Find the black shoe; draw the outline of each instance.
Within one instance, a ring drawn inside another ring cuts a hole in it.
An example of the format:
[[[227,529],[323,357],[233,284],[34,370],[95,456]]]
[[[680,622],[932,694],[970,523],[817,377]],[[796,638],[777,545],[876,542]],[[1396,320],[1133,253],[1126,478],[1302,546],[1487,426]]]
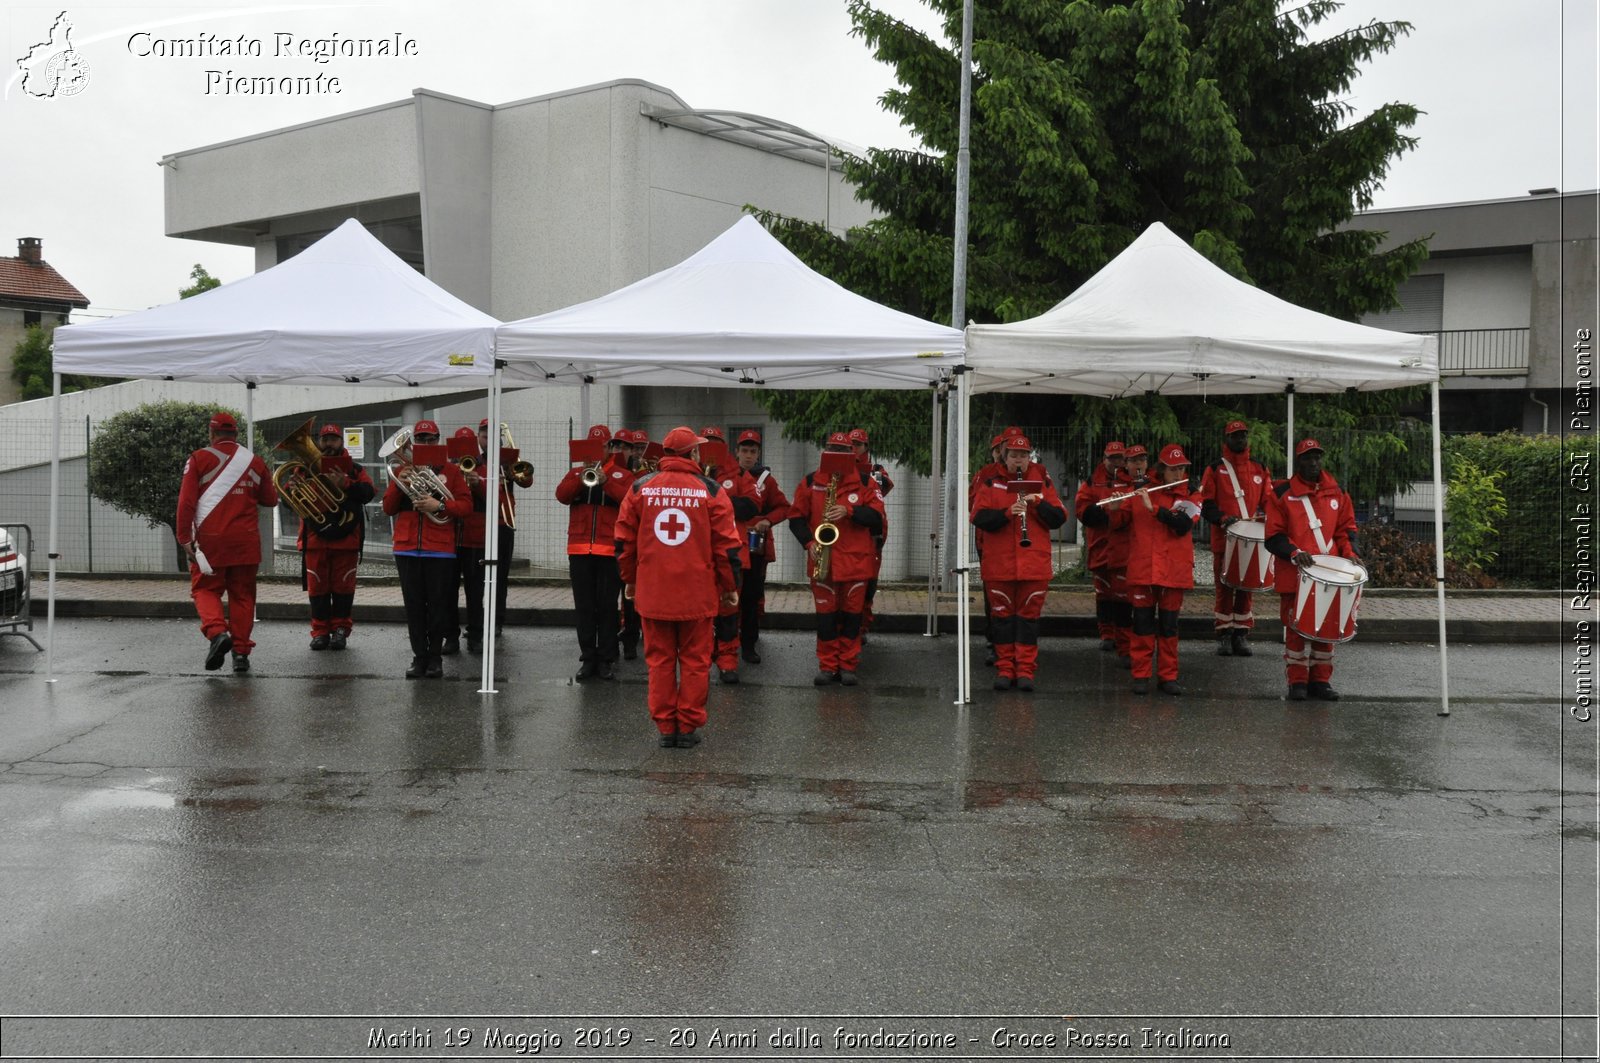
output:
[[[740,680],[738,669],[719,669],[720,679],[723,684],[732,685],[737,685]]]
[[[466,640],[466,646],[468,651],[472,653],[481,653],[482,649],[482,637],[468,636]]]
[[[1292,701],[1303,701],[1307,700],[1307,684],[1289,684],[1287,691],[1287,700]]]
[[[842,686],[853,687],[858,685],[858,679],[854,671],[842,670],[839,674],[839,681]]]
[[[995,648],[992,644],[987,647],[987,651],[985,665],[991,667],[996,665],[998,660],[998,656]]]
[[[830,685],[838,680],[838,673],[826,671],[820,671],[813,679],[813,685],[820,687]]]
[[[599,676],[600,664],[598,661],[581,661],[580,668],[575,677],[576,681],[580,683]]]
[[[660,735],[659,740],[659,746],[663,748],[674,748],[677,744],[678,735],[674,732]]]
[[[331,641],[330,636],[325,633],[314,636],[310,641],[309,648],[313,651],[324,651],[329,649]]]
[[[1307,688],[1307,693],[1310,698],[1315,700],[1336,701],[1340,699],[1340,695],[1326,682],[1311,682]]]
[[[414,657],[410,665],[405,673],[405,679],[412,680],[422,678],[426,672],[427,664],[426,658],[422,657]]]
[[[1132,680],[1131,688],[1133,693],[1141,695],[1145,695],[1149,693],[1149,683],[1148,679],[1136,678]]]
[[[1030,677],[1018,677],[1016,680],[1016,689],[1023,692],[1034,692],[1034,680]]]
[[[623,659],[630,661],[637,659],[637,648],[632,646],[624,646],[622,653]]]
[[[1247,635],[1237,633],[1232,636],[1232,652],[1234,656],[1243,657],[1253,657],[1253,651],[1247,640]]]
[[[741,652],[742,659],[747,662],[754,664],[761,663],[762,658],[754,647],[743,648]]]
[[[219,670],[224,659],[232,647],[233,641],[230,633],[225,631],[213,637],[210,641],[208,652],[204,664],[205,669],[209,671]]]
[[[441,657],[436,655],[428,657],[426,661],[424,674],[426,678],[442,678],[443,674]]]
[[[1118,660],[1119,666],[1125,669],[1131,669],[1132,666],[1131,655],[1119,655]]]
[[[342,651],[346,649],[348,634],[344,629],[337,629],[331,633],[329,640],[329,648],[334,651]]]
[[[993,682],[993,689],[1002,691],[1011,689],[1013,682],[1013,678],[1006,676],[997,676]]]
[[[614,666],[614,662],[605,661],[600,663],[598,670],[598,674],[599,678],[605,681],[615,681],[616,677]]]
[[[443,641],[440,651],[440,656],[456,655],[460,653],[460,642],[459,638],[450,638]]]
[[[232,660],[232,670],[236,673],[244,673],[250,671],[250,661],[247,655],[235,653]]]
[[[1218,656],[1233,656],[1235,651],[1232,636],[1226,632],[1218,635],[1216,640],[1217,644],[1216,652]]]
[[[700,744],[701,740],[700,736],[692,732],[677,733],[675,745],[679,748],[690,748]]]
[[[1110,638],[1102,638],[1099,643],[1099,649],[1104,652],[1114,652],[1116,647],[1115,640]]]
[[[1187,691],[1175,680],[1163,680],[1157,685],[1160,692],[1173,696],[1181,696]]]

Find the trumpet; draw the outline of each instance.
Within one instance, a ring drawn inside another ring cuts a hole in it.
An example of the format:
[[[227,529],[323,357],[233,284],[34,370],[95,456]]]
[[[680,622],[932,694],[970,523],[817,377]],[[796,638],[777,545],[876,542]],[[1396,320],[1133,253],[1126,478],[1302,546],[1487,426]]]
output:
[[[412,428],[402,427],[380,448],[379,456],[386,461],[389,475],[414,504],[429,496],[442,502],[453,500],[453,494],[440,476],[429,467],[415,465],[411,460]],[[428,520],[441,525],[449,523],[451,518],[441,510],[423,514]]]
[[[465,474],[475,471],[480,466],[480,461],[476,458],[469,455],[461,458],[457,463],[461,471]]]
[[[593,488],[599,486],[604,480],[604,474],[601,469],[600,463],[595,463],[585,467],[580,476],[580,482],[587,488]]]
[[[510,464],[507,470],[510,480],[522,488],[527,488],[532,485],[535,471],[531,462],[519,459]],[[505,422],[501,422],[499,428],[502,447],[515,450],[517,448],[508,426]]]
[[[812,581],[819,583],[828,582],[831,574],[831,548],[838,540],[841,533],[837,525],[825,520],[813,530],[813,542],[815,546],[811,574]],[[836,474],[830,478],[823,502],[823,512],[834,506],[840,479],[840,475]]]
[[[311,431],[316,417],[312,417],[273,448],[299,455],[283,463],[273,474],[273,482],[283,500],[313,532],[324,537],[333,537],[355,519],[344,507],[347,495],[322,473],[322,453],[312,440]]]

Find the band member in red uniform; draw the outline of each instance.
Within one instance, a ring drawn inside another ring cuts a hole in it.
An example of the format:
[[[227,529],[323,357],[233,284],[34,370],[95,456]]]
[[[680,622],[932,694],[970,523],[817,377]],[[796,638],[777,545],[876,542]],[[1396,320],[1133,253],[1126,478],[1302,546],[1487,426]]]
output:
[[[209,647],[203,664],[208,672],[217,670],[231,649],[235,673],[248,672],[253,630],[257,571],[262,556],[257,509],[276,507],[279,498],[264,461],[237,443],[237,422],[231,414],[218,411],[209,420],[210,445],[191,452],[184,467],[174,528],[178,542],[190,560],[191,594]],[[223,594],[229,603],[224,617]]]
[[[394,518],[393,552],[407,619],[408,636],[414,659],[404,675],[409,679],[442,677],[442,653],[445,642],[458,630],[456,609],[457,527],[473,511],[470,491],[459,469],[446,460],[417,466],[432,469],[450,496],[447,500],[419,490],[415,498],[402,488],[399,476],[391,475],[383,498],[383,511]],[[433,420],[420,420],[413,427],[411,448],[401,450],[402,461],[409,463],[419,447],[439,444],[439,427]]]
[[[702,448],[701,459],[706,462],[705,475],[718,483],[729,498],[734,515],[739,543],[738,563],[742,572],[749,567],[748,526],[758,515],[759,506],[755,493],[754,479],[737,463],[727,449],[723,429],[709,425],[699,431],[709,444],[720,444],[714,448],[720,456],[714,458],[707,453],[712,447]],[[740,611],[737,603],[724,602],[720,606],[714,623],[715,641],[715,660],[721,681],[726,684],[739,683]]]
[[[1271,489],[1271,474],[1266,467],[1252,459],[1249,446],[1249,425],[1241,419],[1226,424],[1222,456],[1205,469],[1200,487],[1202,516],[1212,525],[1210,540],[1215,594],[1214,618],[1218,655],[1248,657],[1254,655],[1247,638],[1254,625],[1252,593],[1227,586],[1222,580],[1228,527],[1241,520],[1260,520],[1264,515],[1265,500]]]
[[[619,607],[620,625],[619,638],[623,660],[637,659],[641,632],[640,619],[633,601],[623,593]],[[645,455],[650,441],[647,433],[642,430],[620,429],[616,436],[628,442],[625,452],[627,469],[636,476],[642,474]]]
[[[364,506],[374,498],[375,487],[369,474],[345,450],[342,428],[335,424],[325,424],[319,432],[319,446],[322,456],[319,472],[336,489],[344,493],[340,514],[330,519],[326,528],[310,530],[302,520],[297,542],[303,557],[304,584],[308,594],[311,616],[311,650],[344,650],[353,626],[352,614],[357,572],[365,536]]]
[[[631,481],[615,525],[617,556],[625,590],[633,598],[644,628],[648,679],[648,705],[663,747],[689,748],[701,741],[697,731],[705,724],[715,615],[721,607],[736,602],[739,578],[737,537],[729,494],[700,471],[698,447],[708,440],[684,426],[667,433],[659,470]]]
[[[1134,626],[1131,643],[1133,692],[1145,695],[1154,670],[1161,692],[1179,696],[1185,691],[1178,681],[1178,631],[1184,591],[1193,587],[1193,523],[1199,516],[1199,506],[1188,496],[1188,460],[1178,444],[1169,444],[1161,449],[1155,482],[1139,489],[1135,498],[1107,504],[1128,511],[1128,555],[1125,575]]]
[[[995,436],[991,442],[990,461],[973,474],[968,486],[967,509],[970,515],[980,487],[992,479],[1005,476],[1006,470],[1002,459],[1005,439],[1012,435],[1022,434],[1016,426],[1008,426],[1002,433]],[[982,586],[981,567],[984,534],[982,528],[973,529],[974,550],[980,561],[980,590],[983,607],[986,645],[986,665],[993,666],[999,661],[991,621],[989,597]]]
[[[1074,509],[1078,519],[1084,526],[1085,563],[1091,577],[1095,595],[1097,626],[1101,650],[1111,652],[1116,650],[1115,633],[1119,606],[1111,585],[1111,577],[1107,562],[1110,548],[1107,533],[1109,521],[1105,508],[1094,504],[1112,494],[1122,480],[1125,466],[1124,443],[1111,440],[1104,448],[1103,459],[1080,486],[1074,501]]]
[[[1358,560],[1354,507],[1349,496],[1322,467],[1323,447],[1314,439],[1303,439],[1295,448],[1292,477],[1275,486],[1266,499],[1266,549],[1287,563],[1276,567],[1277,590],[1280,595],[1280,617],[1284,625],[1286,674],[1289,700],[1339,700],[1339,695],[1331,686],[1334,644],[1307,640],[1291,627],[1299,586],[1299,570],[1312,564],[1314,553]]]
[[[469,652],[481,652],[484,620],[484,563],[488,504],[487,458],[479,441],[481,433],[465,426],[457,429],[450,444],[452,460],[460,467],[472,497],[472,511],[459,523],[457,531],[457,560],[458,578],[465,602],[464,626]],[[451,655],[459,652],[459,635],[453,632],[445,642],[442,653]],[[462,457],[470,457],[475,468],[463,468]]]
[[[895,486],[882,465],[873,462],[870,453],[868,432],[860,427],[849,430],[849,437],[859,476],[863,483],[870,481],[877,487],[880,498],[885,499]],[[875,554],[873,574],[867,585],[862,624],[862,643],[865,644],[867,634],[871,629],[874,618],[873,605],[881,570],[883,549],[887,534],[887,514],[885,509],[884,528],[874,535]]]
[[[486,512],[494,515],[493,520],[498,532],[495,583],[496,605],[495,638],[501,637],[506,622],[510,567],[515,549],[515,532],[516,490],[523,486],[513,474],[513,469],[500,462],[501,439],[498,432],[491,441],[487,418],[480,420],[477,432],[479,446],[484,456],[484,476],[498,475],[498,498],[496,504],[486,508]]]
[[[1119,507],[1105,506],[1110,512],[1107,533],[1106,569],[1115,605],[1113,639],[1117,656],[1123,667],[1132,668],[1133,615],[1126,570],[1129,557],[1129,511]],[[1141,444],[1131,444],[1124,449],[1125,464],[1121,481],[1114,485],[1113,494],[1125,494],[1147,484],[1148,450]]]
[[[1031,461],[1032,443],[1019,433],[1004,441],[1005,476],[994,478],[979,487],[970,514],[971,523],[983,530],[985,547],[980,564],[997,654],[996,689],[1034,690],[1040,618],[1053,570],[1050,531],[1065,524],[1066,511],[1045,466]]]
[[[753,430],[746,430],[739,435],[737,450],[739,466],[752,478],[754,495],[757,503],[757,516],[745,528],[746,547],[750,555],[750,566],[744,577],[740,594],[740,639],[742,660],[751,663],[761,663],[759,651],[760,623],[764,610],[764,590],[768,565],[775,560],[775,537],[772,533],[772,525],[786,521],[790,507],[789,501],[771,470],[761,462],[763,446],[760,434]]]
[[[846,686],[856,686],[860,652],[861,617],[867,582],[872,576],[876,550],[872,535],[883,527],[883,504],[872,481],[863,482],[857,474],[847,433],[835,431],[827,439],[822,470],[806,474],[795,490],[790,511],[789,528],[807,552],[807,566],[817,617],[817,657],[820,671],[813,681],[819,687],[836,681]],[[816,530],[825,523],[833,526],[838,538],[828,547],[816,544]]]
[[[594,678],[615,679],[614,666],[618,656],[618,598],[621,585],[615,554],[615,521],[619,506],[634,478],[626,463],[627,442],[614,438],[606,425],[593,425],[587,438],[605,442],[605,460],[594,470],[599,480],[592,488],[582,483],[587,466],[573,466],[554,489],[557,501],[569,507],[568,542],[569,573],[575,602],[577,635],[580,646],[580,667],[575,679],[581,682]]]

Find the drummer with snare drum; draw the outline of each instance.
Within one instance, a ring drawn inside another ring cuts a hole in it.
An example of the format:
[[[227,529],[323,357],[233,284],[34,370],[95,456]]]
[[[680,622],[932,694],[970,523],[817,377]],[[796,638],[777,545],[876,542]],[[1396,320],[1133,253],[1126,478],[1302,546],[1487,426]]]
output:
[[[1277,589],[1280,595],[1280,614],[1285,628],[1285,656],[1289,701],[1316,700],[1337,701],[1340,695],[1331,687],[1334,642],[1308,639],[1295,626],[1297,600],[1302,588],[1312,583],[1301,575],[1318,567],[1317,554],[1358,562],[1354,508],[1350,497],[1322,467],[1323,447],[1314,439],[1303,439],[1295,448],[1292,478],[1273,488],[1266,502],[1266,549],[1287,564],[1277,565]]]
[[[1269,555],[1264,554],[1264,508],[1273,483],[1268,468],[1251,458],[1248,423],[1236,419],[1226,425],[1221,457],[1204,469],[1200,491],[1202,516],[1212,525],[1211,542],[1213,580],[1215,589],[1214,626],[1218,656],[1252,657],[1248,636],[1254,626],[1253,592],[1271,589],[1274,584]]]

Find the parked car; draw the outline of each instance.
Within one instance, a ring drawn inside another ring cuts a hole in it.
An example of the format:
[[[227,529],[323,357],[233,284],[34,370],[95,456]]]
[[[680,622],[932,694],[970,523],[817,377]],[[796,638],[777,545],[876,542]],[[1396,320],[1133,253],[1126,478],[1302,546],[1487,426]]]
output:
[[[26,528],[16,525],[0,527],[0,621],[24,615],[27,610],[29,579],[27,550],[31,543]]]

